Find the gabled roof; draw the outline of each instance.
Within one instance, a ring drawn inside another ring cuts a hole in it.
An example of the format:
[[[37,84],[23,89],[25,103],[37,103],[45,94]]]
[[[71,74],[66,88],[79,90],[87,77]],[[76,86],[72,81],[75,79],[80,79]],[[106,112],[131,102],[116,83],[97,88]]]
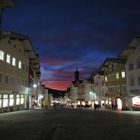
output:
[[[131,44],[127,45],[129,46],[125,48],[119,53],[118,57],[125,57],[123,58],[127,57],[128,54],[129,56],[129,50],[135,50],[138,44],[139,46],[140,44],[140,35],[138,35],[132,40],[133,41],[129,43]]]
[[[104,70],[108,65],[110,62],[119,63],[120,63],[124,64],[126,61],[126,59],[120,58],[106,58],[106,59],[103,63],[99,69],[99,71],[104,71]]]

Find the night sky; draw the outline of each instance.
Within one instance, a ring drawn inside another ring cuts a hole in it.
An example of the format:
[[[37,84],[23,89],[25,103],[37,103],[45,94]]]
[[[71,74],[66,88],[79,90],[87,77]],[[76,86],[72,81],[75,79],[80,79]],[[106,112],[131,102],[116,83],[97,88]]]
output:
[[[136,35],[140,34],[140,0],[15,0],[15,7],[7,9],[5,9],[3,16],[3,22],[2,29],[8,31],[12,31],[27,35],[31,38],[33,46],[36,51],[40,56],[41,78],[47,86],[51,88],[60,89],[64,90],[70,85],[72,80],[74,80],[74,72],[77,66],[80,73],[80,79],[84,79],[88,78],[92,71],[96,71],[107,57],[116,57],[122,49],[128,46],[128,45]]]

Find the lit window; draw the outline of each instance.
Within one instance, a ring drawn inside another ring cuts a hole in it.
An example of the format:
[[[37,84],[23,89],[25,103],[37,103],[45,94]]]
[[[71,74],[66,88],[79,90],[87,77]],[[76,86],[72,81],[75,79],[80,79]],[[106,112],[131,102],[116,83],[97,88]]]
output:
[[[105,76],[105,80],[107,83],[107,76]]]
[[[10,64],[10,55],[8,53],[6,57],[6,62]]]
[[[0,60],[4,60],[4,52],[0,50]]]
[[[3,107],[7,107],[8,105],[8,95],[5,95],[4,93],[3,98]]]
[[[14,104],[14,95],[10,95],[9,106],[13,106]]]
[[[20,103],[20,95],[17,95],[16,98],[16,105],[19,105]]]
[[[121,75],[122,73],[122,78],[125,78],[125,71],[122,71]]]
[[[116,79],[119,79],[119,73],[116,73]]]
[[[12,65],[15,66],[16,66],[16,58],[13,57],[12,60]]]
[[[21,95],[21,104],[24,104],[24,97],[25,96]]]
[[[19,61],[18,64],[18,68],[21,69],[21,61]]]

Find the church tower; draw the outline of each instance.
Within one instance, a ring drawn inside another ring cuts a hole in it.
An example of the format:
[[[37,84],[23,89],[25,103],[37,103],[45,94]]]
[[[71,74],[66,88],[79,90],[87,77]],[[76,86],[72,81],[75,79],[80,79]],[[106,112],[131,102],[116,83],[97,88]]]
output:
[[[78,72],[77,68],[76,66],[76,71],[74,72],[75,76],[75,82],[79,81],[79,70]]]

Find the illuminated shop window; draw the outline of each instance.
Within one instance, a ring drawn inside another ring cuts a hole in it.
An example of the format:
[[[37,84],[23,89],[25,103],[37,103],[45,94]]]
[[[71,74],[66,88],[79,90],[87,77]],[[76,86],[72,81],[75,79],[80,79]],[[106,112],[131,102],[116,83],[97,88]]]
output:
[[[8,95],[4,94],[3,97],[3,107],[8,107]]]
[[[6,57],[6,62],[10,64],[11,57],[8,53]]]
[[[21,61],[19,61],[18,64],[18,68],[21,69]]]
[[[119,79],[119,73],[116,73],[116,79]]]
[[[140,107],[140,96],[135,96],[137,97],[133,97],[132,100],[132,106],[136,107]]]
[[[105,80],[107,83],[107,76],[105,76]]]
[[[0,60],[4,60],[4,52],[0,50]]]
[[[13,106],[14,104],[14,95],[10,95],[9,106]]]
[[[20,95],[17,95],[16,98],[16,105],[19,105],[20,103]]]
[[[122,74],[122,78],[125,78],[125,71],[122,71],[121,76]]]
[[[0,109],[2,106],[2,95],[0,93]]]
[[[15,66],[16,66],[16,58],[13,57],[12,60],[12,65]]]
[[[24,97],[25,96],[21,95],[21,104],[24,104]]]

